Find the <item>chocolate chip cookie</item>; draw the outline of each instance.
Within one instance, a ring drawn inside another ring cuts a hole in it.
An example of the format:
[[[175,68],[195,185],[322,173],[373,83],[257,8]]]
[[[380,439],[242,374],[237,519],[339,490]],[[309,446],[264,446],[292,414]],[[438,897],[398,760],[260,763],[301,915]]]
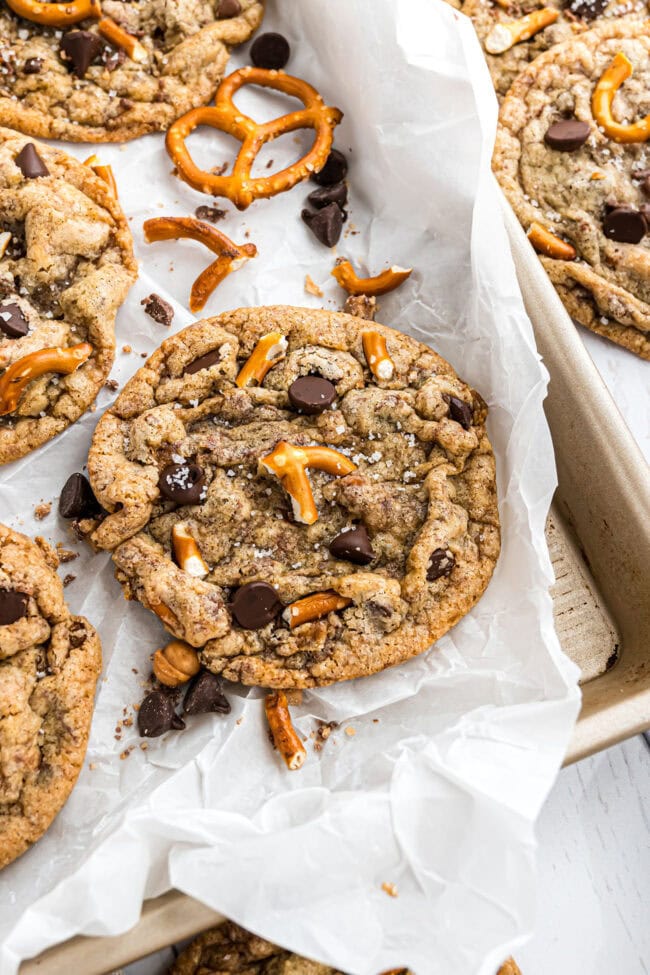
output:
[[[32,7],[44,7],[29,0],[12,0],[0,10],[0,122],[30,135],[84,142],[125,141],[153,131],[165,130],[181,114],[210,100],[224,74],[231,47],[245,42],[263,19],[262,0],[143,0],[136,2],[85,0],[47,5],[62,9],[62,16],[46,11],[48,23],[34,22]],[[88,16],[79,20],[74,14],[87,8]],[[24,8],[26,12],[20,17],[13,11]]]
[[[541,259],[569,314],[579,323],[650,360],[650,145],[650,121],[645,118],[650,109],[650,24],[646,23],[608,23],[540,55],[516,80],[502,106],[494,156],[494,170],[519,219],[542,254]]]
[[[119,205],[106,182],[86,166],[61,151],[30,140],[12,130],[0,129],[0,404],[0,464],[17,459],[58,434],[89,407],[109,373],[113,361],[115,316],[137,274],[130,232]]]
[[[83,763],[92,716],[95,687],[101,668],[101,649],[98,635],[85,618],[71,615],[64,601],[62,583],[55,571],[57,557],[45,543],[38,544],[0,524],[0,869],[8,864],[32,845],[47,829],[70,794]]]
[[[279,306],[239,310],[201,321],[165,341],[128,384],[97,426],[87,466],[93,489],[107,516],[86,526],[94,546],[111,551],[125,594],[155,611],[169,631],[198,649],[204,667],[231,680],[273,688],[305,688],[370,674],[422,652],[468,612],[487,586],[500,548],[493,453],[485,431],[487,405],[435,352],[404,334],[345,314]]]

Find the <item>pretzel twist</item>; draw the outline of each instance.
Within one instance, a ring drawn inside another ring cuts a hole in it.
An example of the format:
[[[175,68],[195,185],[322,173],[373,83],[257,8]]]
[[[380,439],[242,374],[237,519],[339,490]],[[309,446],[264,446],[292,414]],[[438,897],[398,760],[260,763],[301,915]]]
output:
[[[356,465],[346,457],[334,449],[322,446],[297,447],[282,440],[271,453],[260,459],[261,470],[276,476],[291,499],[295,520],[301,523],[311,525],[319,519],[306,469],[311,468],[319,469],[335,476],[344,476],[356,470]]]
[[[270,197],[289,189],[323,167],[331,150],[334,127],[341,121],[342,113],[338,108],[326,106],[320,94],[307,82],[279,71],[245,67],[234,72],[221,83],[216,95],[214,105],[192,109],[171,125],[166,136],[166,148],[182,179],[197,190],[218,197],[226,197],[240,210],[246,209],[254,199]],[[185,144],[187,138],[199,125],[207,125],[234,136],[242,145],[230,175],[218,175],[200,169],[194,162]],[[316,134],[313,146],[305,156],[285,169],[266,177],[252,177],[251,172],[256,156],[265,144],[282,135],[302,128],[312,128]],[[300,99],[305,108],[259,124],[245,115],[234,105],[232,98],[241,87],[250,84],[260,85]]]
[[[319,619],[331,612],[346,608],[353,602],[350,598],[343,597],[333,591],[326,591],[309,595],[287,606],[283,613],[283,618],[288,624],[291,629],[308,622]]]
[[[265,711],[269,727],[274,744],[282,756],[289,770],[297,770],[302,767],[306,756],[306,750],[292,723],[285,692],[278,691],[267,695],[265,702]]]
[[[412,268],[404,268],[394,265],[373,277],[359,278],[353,268],[352,264],[345,259],[336,265],[330,273],[338,283],[349,295],[356,296],[365,295],[371,297],[386,294],[399,287],[412,273]]]
[[[577,255],[576,249],[569,243],[563,240],[535,221],[533,221],[527,233],[527,237],[537,252],[556,259],[571,261],[575,259]]]
[[[595,87],[592,98],[592,112],[598,124],[613,141],[621,143],[634,143],[647,141],[650,136],[650,115],[637,122],[629,124],[616,122],[612,115],[612,104],[617,91],[624,81],[631,76],[633,71],[632,64],[623,53],[619,52],[615,56],[611,63],[603,73]]]
[[[93,354],[93,346],[86,342],[67,348],[46,348],[31,353],[12,363],[0,377],[0,417],[14,412],[25,389],[31,381],[48,373],[71,374],[85,362]]]
[[[546,7],[534,11],[518,19],[511,22],[496,24],[488,34],[485,41],[485,48],[487,52],[494,55],[504,53],[517,43],[531,38],[537,33],[557,20],[559,16],[559,11],[551,7]]]

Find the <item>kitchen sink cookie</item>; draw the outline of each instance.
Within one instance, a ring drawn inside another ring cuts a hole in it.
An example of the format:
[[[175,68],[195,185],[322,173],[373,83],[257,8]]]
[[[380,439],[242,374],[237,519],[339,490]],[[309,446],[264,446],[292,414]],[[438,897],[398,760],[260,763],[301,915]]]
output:
[[[62,583],[55,571],[57,557],[45,543],[36,544],[24,536],[0,524],[0,869],[22,854],[46,831],[72,791],[84,759],[92,716],[95,687],[101,668],[101,646],[96,632],[85,618],[71,615],[64,601]]]
[[[91,532],[96,547],[111,550],[125,594],[155,611],[170,632],[199,649],[202,665],[230,680],[272,688],[305,688],[370,674],[422,652],[468,612],[487,586],[500,548],[493,453],[485,432],[486,405],[435,352],[404,334],[345,314],[281,306],[236,310],[193,325],[165,341],[128,384],[97,426],[87,466],[97,499],[108,514]]]
[[[30,0],[7,0],[0,13],[0,42],[2,49],[2,71],[0,75],[0,121],[29,135],[83,142],[122,142],[150,132],[164,130],[182,114],[209,101],[224,74],[231,48],[248,40],[263,18],[262,0],[137,0],[78,0],[45,4]]]
[[[115,344],[114,327],[116,314],[137,274],[130,232],[119,205],[106,182],[81,163],[57,149],[34,142],[11,130],[0,130],[0,464],[15,460],[47,441],[77,419],[90,406],[111,370]]]
[[[536,249],[568,312],[576,321],[649,360],[650,350],[650,144],[650,23],[611,22],[558,46],[537,58],[514,84],[502,105],[493,166],[503,189]]]

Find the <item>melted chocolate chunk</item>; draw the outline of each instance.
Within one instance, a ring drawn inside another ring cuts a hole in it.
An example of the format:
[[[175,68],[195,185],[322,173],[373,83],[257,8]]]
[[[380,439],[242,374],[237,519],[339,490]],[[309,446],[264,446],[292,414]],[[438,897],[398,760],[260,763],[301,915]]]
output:
[[[341,235],[343,220],[341,209],[336,203],[332,203],[314,213],[304,208],[301,215],[304,221],[317,239],[326,246],[331,247],[337,243]]]
[[[299,413],[313,415],[321,413],[333,403],[336,397],[336,388],[330,381],[314,374],[297,378],[289,387],[288,395],[292,404]]]
[[[329,546],[330,553],[336,558],[346,560],[361,565],[367,565],[374,559],[374,553],[365,525],[361,524],[349,530],[342,532],[333,539]]]
[[[471,406],[462,400],[453,396],[449,396],[447,400],[449,407],[449,415],[451,419],[457,422],[467,430],[471,428],[473,420],[473,410]]]
[[[204,713],[215,713],[228,714],[231,710],[231,706],[222,692],[222,685],[219,677],[208,671],[203,671],[193,680],[186,695],[184,703],[184,714],[189,715]]]
[[[26,143],[15,158],[15,163],[21,171],[24,177],[30,179],[49,176],[49,171],[39,155],[33,143]]]
[[[570,0],[565,5],[564,9],[568,10],[577,17],[586,21],[590,21],[595,19],[603,14],[608,4],[609,0]]]
[[[102,509],[87,478],[82,473],[73,473],[66,482],[61,492],[59,500],[59,514],[66,519],[92,518],[100,514]]]
[[[453,553],[446,549],[438,548],[431,554],[426,576],[428,581],[432,582],[442,577],[445,577],[450,575],[455,565],[455,559]]]
[[[160,491],[164,498],[182,505],[190,505],[202,503],[205,499],[205,479],[203,470],[198,465],[191,463],[173,463],[168,465],[161,471],[158,483]]]
[[[160,690],[154,690],[142,701],[138,714],[138,728],[141,736],[150,738],[159,737],[173,727],[175,715],[174,702],[171,696]]]
[[[544,140],[549,147],[558,151],[569,152],[579,149],[588,139],[591,129],[589,123],[574,119],[567,119],[553,123],[545,133]]]
[[[29,330],[29,325],[21,308],[14,302],[7,302],[0,305],[0,331],[10,338],[19,338],[25,336]]]
[[[217,7],[216,18],[219,20],[232,18],[238,16],[241,12],[241,6],[239,0],[220,0]]]
[[[72,64],[74,74],[79,78],[83,78],[92,62],[104,49],[104,43],[98,35],[86,30],[74,30],[66,33],[61,40],[60,48],[63,58]]]
[[[646,233],[648,228],[645,217],[640,211],[628,206],[620,206],[609,210],[603,220],[603,232],[607,238],[615,241],[635,244],[640,242]]]
[[[25,60],[23,67],[23,73],[28,75],[40,73],[43,63],[43,59],[38,57],[32,57]]]
[[[332,149],[322,169],[317,173],[312,174],[311,180],[323,186],[328,186],[338,183],[344,179],[348,170],[348,165],[346,157],[338,149]]]
[[[184,370],[184,374],[194,374],[204,369],[206,369],[220,361],[221,357],[220,349],[216,349],[196,359],[187,365]]]
[[[269,32],[259,35],[253,43],[250,52],[252,62],[256,67],[271,70],[278,70],[284,68],[290,58],[290,45],[284,36],[275,32]]]
[[[29,594],[7,589],[0,589],[0,626],[5,626],[13,623],[26,616],[29,598]]]
[[[169,303],[156,293],[153,293],[142,299],[140,303],[144,308],[146,314],[158,323],[167,326],[171,325],[174,315],[174,309]]]
[[[244,585],[235,592],[229,608],[237,623],[245,629],[259,629],[271,622],[279,615],[283,608],[276,591],[270,584],[262,581],[255,581]]]

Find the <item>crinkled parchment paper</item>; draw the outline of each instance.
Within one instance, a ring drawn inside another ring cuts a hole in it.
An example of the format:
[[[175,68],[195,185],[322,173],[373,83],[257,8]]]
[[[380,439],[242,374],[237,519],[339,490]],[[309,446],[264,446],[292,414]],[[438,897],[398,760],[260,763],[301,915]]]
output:
[[[116,723],[141,697],[149,656],[165,637],[154,615],[123,600],[106,554],[92,554],[71,540],[55,509],[42,523],[32,520],[34,504],[55,498],[69,473],[82,468],[96,419],[116,394],[104,389],[96,410],[51,443],[0,472],[1,519],[22,530],[71,543],[82,556],[61,569],[78,577],[65,591],[74,611],[86,614],[101,631],[105,662],[86,765],[68,804],[36,847],[0,874],[1,975],[15,972],[20,961],[74,934],[117,934],[136,923],[142,900],[175,885],[270,939],[359,975],[407,964],[420,975],[489,975],[533,925],[535,908],[535,818],[558,770],[579,705],[575,668],[562,655],[553,628],[548,586],[552,576],[542,529],[556,480],[551,443],[541,406],[547,385],[516,283],[489,168],[497,104],[470,24],[439,0],[278,0],[270,5],[265,29],[282,29],[293,45],[289,71],[307,79],[346,114],[335,140],[350,158],[351,215],[336,252],[373,274],[391,262],[416,268],[408,284],[382,300],[379,319],[431,344],[486,398],[491,409],[489,429],[498,460],[503,551],[491,585],[478,606],[429,653],[374,677],[308,693],[295,715],[300,731],[309,736],[319,719],[341,723],[320,753],[308,743],[308,760],[300,773],[287,773],[266,738],[260,691],[231,688],[232,715],[193,718],[186,731],[150,742],[143,752],[133,726],[114,739]],[[211,257],[192,241],[143,244],[142,219],[163,214],[191,214],[205,199],[175,178],[160,135],[101,152],[112,165],[136,242],[142,273],[118,317],[118,353],[113,375],[121,385],[170,331],[146,317],[139,300],[154,290],[174,303],[173,332],[193,320],[186,307],[190,283]],[[228,202],[222,228],[238,242],[255,241],[260,255],[226,280],[208,303],[205,314],[260,302],[336,307],[343,297],[329,274],[335,256],[315,241],[298,216],[311,186],[305,185],[239,213]],[[192,141],[199,159],[212,166],[232,158],[233,141],[209,130]],[[284,98],[246,91],[238,104],[268,118],[285,111]],[[269,146],[259,161],[279,167],[301,150],[290,135]],[[306,273],[326,291],[321,300],[304,293]],[[233,67],[247,62],[246,50],[234,56]],[[384,884],[394,884],[399,896],[387,896]],[[88,146],[70,150],[84,159]]]

